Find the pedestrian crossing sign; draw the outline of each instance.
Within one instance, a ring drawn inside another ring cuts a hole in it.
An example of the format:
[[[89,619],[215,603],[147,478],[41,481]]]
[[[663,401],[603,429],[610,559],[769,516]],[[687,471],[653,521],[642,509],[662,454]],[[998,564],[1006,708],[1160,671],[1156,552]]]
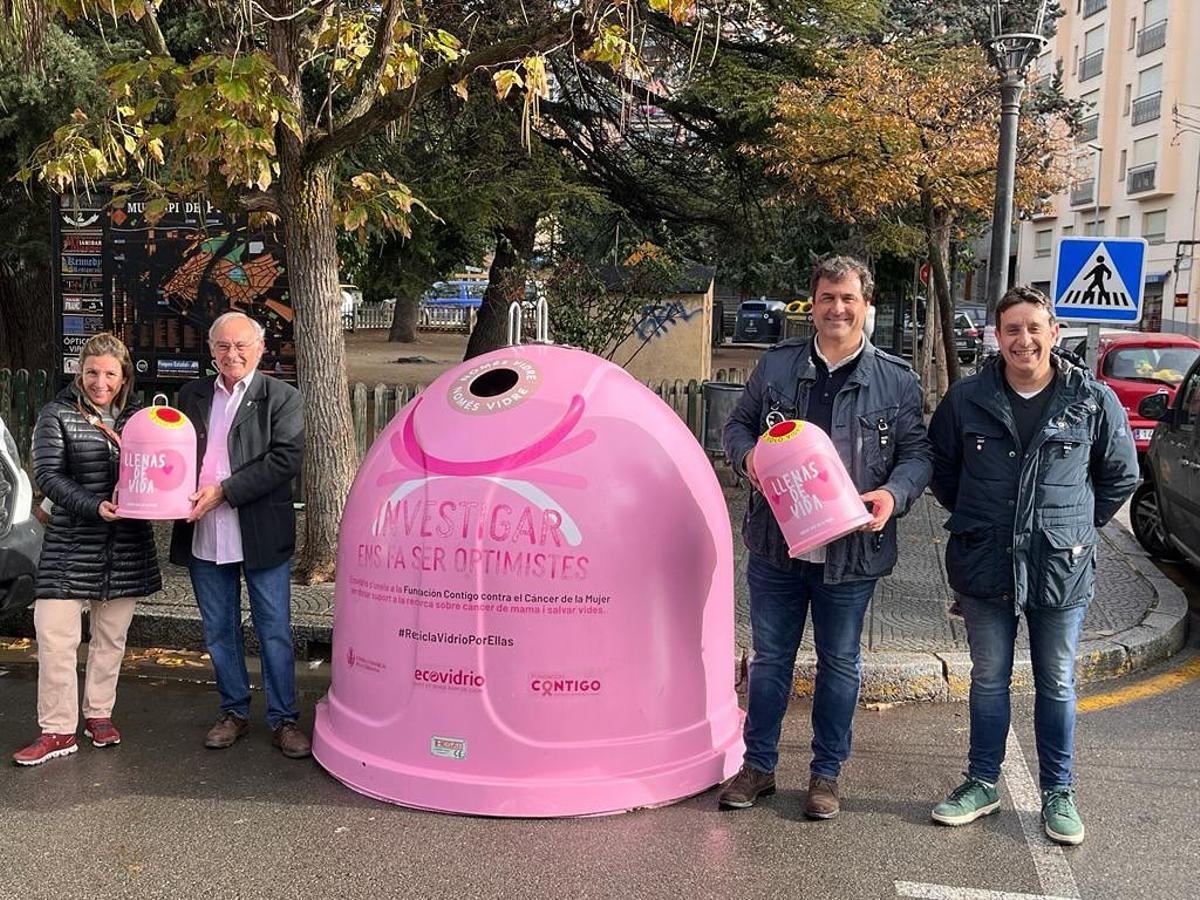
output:
[[[1141,319],[1147,243],[1143,238],[1097,236],[1093,237],[1063,237],[1058,242],[1054,280],[1055,315],[1060,319],[1076,322],[1090,322],[1116,324],[1137,324]]]

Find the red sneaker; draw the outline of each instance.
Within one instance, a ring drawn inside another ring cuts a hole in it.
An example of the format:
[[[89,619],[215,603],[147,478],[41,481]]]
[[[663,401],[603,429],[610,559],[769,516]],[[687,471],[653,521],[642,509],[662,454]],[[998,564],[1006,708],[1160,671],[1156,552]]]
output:
[[[110,718],[85,718],[84,727],[84,735],[92,739],[94,746],[99,747],[115,746],[121,743],[121,735]]]
[[[12,758],[14,763],[18,765],[30,766],[37,765],[56,757],[65,756],[76,752],[78,748],[75,734],[43,733],[30,745],[13,753]]]

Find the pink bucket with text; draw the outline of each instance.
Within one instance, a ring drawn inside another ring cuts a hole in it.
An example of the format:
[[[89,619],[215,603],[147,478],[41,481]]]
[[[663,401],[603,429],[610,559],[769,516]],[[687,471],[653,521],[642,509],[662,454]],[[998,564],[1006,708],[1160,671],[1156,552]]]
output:
[[[119,516],[130,519],[167,520],[185,518],[193,507],[189,497],[196,491],[196,433],[193,425],[183,413],[165,404],[158,404],[156,396],[155,404],[135,413],[126,424],[121,435],[120,464],[116,498]]]
[[[441,376],[392,420],[365,457],[347,503],[340,534],[330,691],[317,707],[313,754],[330,773],[356,791],[403,805],[442,811],[499,816],[567,816],[614,812],[670,802],[708,789],[737,771],[743,752],[734,683],[733,574],[731,535],[726,506],[710,462],[679,416],[623,370],[589,353],[550,345],[519,345],[476,358]]]
[[[754,455],[754,469],[789,548],[789,556],[796,557],[829,543],[856,530],[869,521],[871,517],[829,437],[818,426],[800,420],[788,420],[775,425],[759,438]]]

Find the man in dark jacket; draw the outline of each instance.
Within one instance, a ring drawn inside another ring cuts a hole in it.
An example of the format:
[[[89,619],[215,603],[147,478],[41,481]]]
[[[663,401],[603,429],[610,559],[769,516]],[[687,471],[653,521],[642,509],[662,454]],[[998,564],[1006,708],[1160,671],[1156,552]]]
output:
[[[1129,497],[1139,481],[1136,453],[1125,414],[1113,391],[1053,349],[1059,332],[1050,300],[1033,288],[1013,287],[996,308],[1001,357],[985,364],[980,372],[953,385],[929,425],[935,456],[932,492],[948,511],[947,576],[966,624],[973,666],[970,693],[970,746],[967,780],[932,810],[935,822],[962,825],[999,809],[997,788],[1010,724],[1009,689],[1019,615],[1026,615],[1036,695],[1035,724],[1044,829],[1053,841],[1077,845],[1085,836],[1072,788],[1075,710],[1074,661],[1086,608],[1094,593],[1098,531]]]
[[[263,351],[263,327],[241,313],[226,313],[213,322],[208,341],[220,374],[188,384],[180,391],[179,405],[197,428],[199,481],[191,516],[175,525],[170,559],[189,568],[221,699],[221,715],[206,735],[205,745],[216,750],[229,747],[248,730],[250,694],[242,640],[239,574],[245,577],[252,619],[259,640],[268,718],[274,744],[289,758],[309,755],[309,738],[298,728],[291,623],[290,563],[295,541],[295,519],[291,483],[300,470],[303,450],[303,409],[298,390],[257,370]]]
[[[749,673],[744,765],[719,794],[722,808],[745,808],[773,790],[781,724],[793,686],[795,657],[811,610],[818,665],[812,714],[813,756],[805,813],[811,818],[828,819],[839,812],[838,775],[850,752],[852,720],[861,684],[861,634],[865,612],[877,579],[891,571],[897,559],[896,517],[904,514],[926,486],[931,472],[930,451],[922,416],[922,396],[916,376],[904,361],[877,350],[863,335],[874,280],[864,265],[845,256],[821,261],[812,277],[814,340],[786,340],[763,354],[724,430],[727,458],[754,485],[742,529],[748,560],[753,657]],[[752,457],[757,438],[775,423],[802,418],[826,431],[873,516],[863,529],[796,559],[790,557],[781,531],[758,484]]]

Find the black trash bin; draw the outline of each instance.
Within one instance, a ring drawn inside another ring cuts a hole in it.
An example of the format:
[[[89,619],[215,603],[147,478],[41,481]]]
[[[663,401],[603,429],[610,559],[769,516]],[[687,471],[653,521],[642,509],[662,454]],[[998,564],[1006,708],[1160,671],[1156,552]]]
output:
[[[705,381],[702,386],[703,402],[703,439],[702,444],[705,451],[714,456],[723,454],[722,432],[726,422],[745,389],[745,385],[723,382]]]
[[[733,343],[763,343],[772,344],[782,340],[786,305],[781,300],[746,300],[740,304],[733,339]]]

